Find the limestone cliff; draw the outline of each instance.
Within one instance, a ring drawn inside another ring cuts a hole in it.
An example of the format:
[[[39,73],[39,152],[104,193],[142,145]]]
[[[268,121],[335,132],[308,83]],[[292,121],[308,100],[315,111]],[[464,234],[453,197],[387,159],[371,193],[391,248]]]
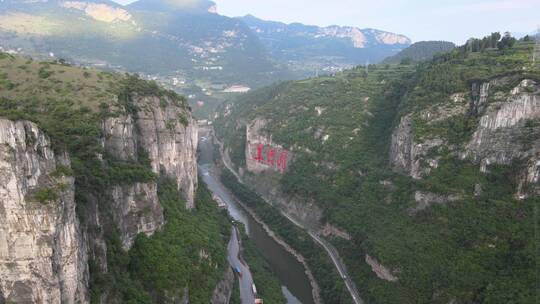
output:
[[[163,100],[156,97],[141,97],[136,99],[137,111],[133,113],[123,112],[119,115],[105,119],[103,123],[105,149],[116,158],[122,160],[136,160],[148,156],[153,172],[157,174],[164,173],[176,180],[179,188],[185,196],[187,208],[194,208],[194,196],[197,185],[196,149],[198,140],[196,124],[186,111],[169,100]],[[163,211],[157,197],[157,186],[155,182],[116,186],[112,190],[114,209],[113,217],[121,233],[122,244],[125,249],[129,249],[136,235],[140,233],[151,235],[164,224]],[[184,117],[186,125],[182,123]]]
[[[197,175],[196,150],[198,142],[197,127],[195,122],[189,113],[184,109],[174,104],[172,100],[152,96],[136,98],[137,109],[136,113],[123,113],[116,117],[106,119],[104,123],[105,143],[105,148],[116,157],[123,160],[136,159],[142,156],[141,152],[147,154],[154,172],[158,174],[162,172],[177,180],[178,187],[184,193],[188,208],[194,208],[194,194],[197,187]]]
[[[315,202],[298,197],[292,197],[284,194],[277,183],[278,177],[287,170],[287,166],[292,160],[294,155],[293,152],[285,149],[280,145],[274,142],[270,136],[264,133],[264,129],[269,122],[264,119],[260,118],[256,118],[246,124],[246,137],[245,152],[246,166],[240,170],[242,177],[243,181],[248,183],[252,187],[267,201],[275,203],[279,205],[280,210],[298,220],[304,225],[318,229],[322,216],[322,212]]]
[[[68,155],[56,155],[51,148],[49,139],[32,122],[0,119],[0,290],[0,302],[17,303],[73,303],[88,302],[88,272],[86,260],[86,244],[75,211],[74,188],[74,178],[62,174],[62,168],[69,168],[70,163]]]
[[[158,199],[156,182],[113,185],[105,194],[110,200],[109,218],[105,217],[98,198],[90,195],[80,207],[84,217],[84,225],[80,224],[76,212],[74,177],[64,175],[69,171],[70,163],[68,154],[56,155],[51,147],[50,141],[35,123],[0,119],[0,258],[0,304],[5,301],[19,303],[88,303],[88,258],[94,262],[99,272],[107,272],[107,247],[104,235],[111,223],[118,228],[123,248],[129,249],[138,233],[150,235],[163,226],[165,222],[163,211]],[[102,145],[113,158],[126,161],[148,159],[155,174],[163,173],[174,179],[185,197],[187,208],[193,208],[197,181],[196,160],[197,128],[188,110],[171,101],[153,97],[141,97],[136,99],[137,111],[130,113],[126,111],[104,119]]]
[[[460,94],[455,94],[449,98],[453,102],[443,105],[438,105],[436,110],[425,110],[420,113],[410,113],[402,117],[392,136],[390,150],[390,163],[397,170],[419,179],[428,174],[431,168],[437,168],[439,158],[427,155],[436,147],[445,147],[449,152],[463,160],[469,160],[479,164],[482,172],[488,171],[490,165],[496,164],[505,165],[510,165],[516,161],[523,161],[527,164],[523,171],[517,195],[523,199],[527,196],[523,191],[529,185],[538,183],[538,168],[540,143],[534,127],[535,123],[540,117],[540,85],[531,79],[523,79],[509,91],[501,90],[512,80],[502,77],[480,84],[476,83],[472,85],[468,104],[465,100],[466,93]],[[471,137],[462,147],[448,144],[445,139],[433,134],[429,134],[422,137],[415,136],[413,119],[415,115],[422,121],[428,125],[460,116],[478,117],[478,124]],[[451,105],[451,110],[440,110],[447,107]]]
[[[484,111],[476,111],[483,114],[480,119],[479,125],[466,147],[466,149],[462,156],[464,158],[468,157],[481,164],[483,172],[487,166],[491,164],[509,164],[515,159],[520,159],[534,155],[534,151],[540,150],[540,141],[536,140],[526,144],[517,140],[521,135],[527,121],[540,118],[540,87],[535,81],[524,79],[519,85],[512,89],[507,98],[503,101],[490,103]]]

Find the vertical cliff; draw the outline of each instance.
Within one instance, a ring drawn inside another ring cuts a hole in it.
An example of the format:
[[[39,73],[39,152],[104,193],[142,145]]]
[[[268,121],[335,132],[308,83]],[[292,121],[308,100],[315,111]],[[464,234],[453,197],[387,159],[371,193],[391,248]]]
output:
[[[0,202],[0,292],[0,302],[23,303],[85,303],[88,299],[88,273],[86,261],[86,246],[75,211],[74,188],[74,179],[65,173],[71,164],[67,155],[56,155],[51,148],[49,139],[39,130],[36,124],[25,121],[15,121],[0,119]]]
[[[473,84],[470,93],[459,94],[460,98],[455,94],[449,98],[453,108],[440,110],[448,105],[436,106],[417,113],[409,113],[401,118],[400,122],[392,134],[390,149],[390,162],[394,169],[407,174],[414,178],[419,179],[428,174],[432,168],[437,168],[439,157],[436,152],[441,146],[449,153],[463,160],[469,159],[476,163],[480,164],[480,171],[487,172],[490,165],[510,165],[517,161],[523,161],[529,164],[527,168],[523,170],[520,189],[524,189],[523,185],[529,183],[535,183],[536,165],[538,158],[536,151],[540,150],[540,142],[535,130],[535,125],[540,117],[540,87],[533,79],[524,79],[509,90],[504,90],[513,80],[506,77],[501,77],[479,84]],[[450,144],[449,139],[436,132],[416,134],[423,124],[433,128],[438,122],[461,118],[466,117],[472,121],[477,121],[474,131],[464,144]],[[471,97],[468,103],[462,98],[467,95]]]
[[[117,159],[124,161],[149,161],[153,172],[158,175],[162,173],[174,179],[186,200],[186,208],[194,208],[194,197],[197,186],[196,150],[198,137],[196,124],[189,113],[184,109],[174,104],[173,100],[151,96],[137,97],[132,101],[136,106],[136,110],[131,112],[123,111],[118,115],[105,119],[103,123],[104,139],[103,144],[107,152]],[[148,183],[141,183],[117,185],[113,187],[111,193],[113,200],[113,216],[121,234],[122,244],[125,249],[130,248],[135,237],[140,233],[151,235],[164,224],[163,210],[157,196],[157,183],[153,181]]]
[[[136,159],[147,156],[150,161],[153,172],[157,174],[164,173],[176,180],[178,188],[184,193],[188,208],[194,208],[194,196],[197,185],[197,176],[196,151],[198,140],[197,126],[190,113],[181,107],[176,105],[175,101],[165,97],[149,96],[136,97],[133,102],[136,106],[136,111],[130,113],[126,111],[115,117],[108,118],[104,121],[105,145],[106,150],[118,159],[125,160]]]

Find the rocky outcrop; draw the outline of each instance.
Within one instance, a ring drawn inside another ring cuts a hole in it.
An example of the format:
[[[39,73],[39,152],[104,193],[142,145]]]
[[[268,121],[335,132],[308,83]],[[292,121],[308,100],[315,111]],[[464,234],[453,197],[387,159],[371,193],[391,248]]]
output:
[[[197,125],[195,121],[187,110],[174,105],[172,101],[167,101],[168,105],[162,108],[162,99],[155,97],[145,97],[137,103],[145,105],[137,114],[137,123],[140,134],[138,138],[141,148],[148,153],[152,168],[155,173],[162,172],[176,180],[178,187],[184,195],[186,200],[186,206],[189,208],[194,208],[194,197],[198,182],[196,156],[196,152],[198,141]]]
[[[197,186],[197,175],[196,152],[198,141],[197,126],[190,113],[185,109],[164,97],[160,98],[153,96],[139,97],[134,101],[139,110],[134,113],[125,113],[115,117],[109,118],[104,122],[105,140],[104,144],[107,150],[119,159],[136,159],[144,156],[139,154],[143,153],[149,158],[153,171],[158,174],[163,173],[175,179],[187,202],[186,205],[189,209],[194,207],[194,197]]]
[[[483,172],[487,171],[487,167],[491,164],[500,164],[509,165],[513,160],[527,158],[540,148],[540,141],[524,142],[516,139],[522,138],[524,127],[528,120],[540,119],[540,88],[538,84],[531,80],[523,80],[518,86],[513,89],[505,101],[490,103],[487,107],[484,114],[480,119],[479,125],[466,147],[465,152],[460,156],[464,159],[469,158],[481,164],[481,168]],[[529,140],[524,137],[524,141]]]
[[[414,198],[417,205],[413,208],[409,208],[409,214],[415,214],[419,212],[428,208],[433,205],[441,205],[461,199],[461,196],[456,194],[448,195],[437,194],[435,193],[423,191],[416,191]]]
[[[164,225],[164,219],[163,210],[159,202],[157,192],[157,183],[134,183],[136,184],[121,186],[115,186],[112,191],[113,205],[113,217],[119,229],[123,248],[127,251],[131,246],[135,238],[139,233],[143,233],[149,236]]]
[[[370,256],[370,255],[366,254],[365,258],[365,262],[369,265],[371,266],[372,270],[379,278],[390,282],[394,282],[398,281],[398,277],[395,276],[389,269],[378,262],[376,258]]]
[[[352,238],[350,234],[346,231],[330,224],[331,223],[327,223],[320,229],[319,234],[325,237],[337,237],[350,241]]]
[[[519,199],[525,199],[531,195],[536,196],[540,196],[540,153],[536,153],[536,155],[532,156],[527,163],[521,175],[518,179],[518,190],[515,196]]]
[[[109,5],[98,3],[75,1],[66,1],[59,4],[65,8],[78,10],[83,11],[90,17],[96,20],[109,23],[117,21],[129,21],[132,17],[126,10],[117,7],[113,7]]]
[[[398,126],[391,136],[390,157],[390,162],[393,168],[400,172],[407,174],[416,179],[420,179],[425,174],[430,172],[431,168],[437,168],[438,164],[438,159],[429,159],[425,160],[425,157],[431,149],[443,145],[444,141],[438,138],[424,139],[422,143],[415,142],[414,139],[412,124],[412,115],[403,116]],[[421,164],[424,160],[428,164],[427,168]]]
[[[212,304],[228,304],[230,300],[233,290],[235,277],[232,268],[228,267],[222,279],[218,284],[214,290],[211,301]]]
[[[116,116],[105,119],[103,123],[104,135],[104,147],[115,158],[121,160],[143,160],[147,157],[154,173],[167,175],[177,181],[178,187],[185,196],[187,208],[193,208],[195,191],[197,184],[196,149],[198,139],[196,123],[186,109],[165,98],[149,97],[137,97],[134,102],[137,106],[135,113],[124,112]],[[163,226],[164,222],[163,211],[157,196],[157,184],[153,182],[114,186],[111,192],[113,203],[113,217],[119,230],[124,249],[129,249],[138,233],[150,235]]]
[[[65,175],[62,169],[70,166],[69,155],[56,155],[50,146],[50,142],[34,123],[0,119],[0,294],[7,303],[77,303],[89,301],[87,288],[88,276],[85,239],[80,230],[78,219],[75,212],[74,189],[74,178]]]

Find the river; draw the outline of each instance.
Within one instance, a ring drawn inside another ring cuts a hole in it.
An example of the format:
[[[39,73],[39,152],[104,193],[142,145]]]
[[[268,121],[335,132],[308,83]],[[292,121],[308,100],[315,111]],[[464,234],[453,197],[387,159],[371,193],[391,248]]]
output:
[[[210,191],[222,198],[227,205],[230,216],[235,220],[244,224],[248,236],[269,263],[273,271],[279,279],[283,292],[288,304],[313,304],[312,289],[302,264],[267,234],[263,227],[259,224],[246,212],[242,208],[226,190],[214,173],[213,154],[214,150],[211,142],[207,137],[201,136],[199,143],[199,172]],[[234,259],[236,258],[229,256],[229,260]],[[228,254],[234,254],[230,249]]]

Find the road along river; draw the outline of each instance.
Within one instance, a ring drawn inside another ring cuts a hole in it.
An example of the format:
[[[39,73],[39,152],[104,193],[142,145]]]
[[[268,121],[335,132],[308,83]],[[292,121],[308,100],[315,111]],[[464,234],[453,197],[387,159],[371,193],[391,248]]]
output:
[[[199,172],[210,191],[221,198],[227,206],[230,216],[235,220],[244,224],[246,228],[246,232],[250,239],[262,254],[268,261],[273,271],[278,278],[282,286],[282,290],[288,304],[313,304],[312,289],[308,278],[305,273],[303,265],[292,255],[273,239],[269,236],[262,226],[258,223],[246,212],[242,208],[228,192],[215,175],[215,168],[213,162],[213,147],[211,141],[202,136],[199,143]],[[251,287],[249,283],[251,276],[246,265],[242,264],[237,255],[238,239],[232,239],[238,235],[232,235],[229,245],[229,260],[233,267],[239,266],[243,273],[240,283],[241,289],[240,291],[243,304],[253,304],[253,299],[246,295],[251,292]],[[247,272],[249,277],[245,277]],[[256,286],[258,282],[254,282]],[[237,264],[240,263],[241,267]]]

